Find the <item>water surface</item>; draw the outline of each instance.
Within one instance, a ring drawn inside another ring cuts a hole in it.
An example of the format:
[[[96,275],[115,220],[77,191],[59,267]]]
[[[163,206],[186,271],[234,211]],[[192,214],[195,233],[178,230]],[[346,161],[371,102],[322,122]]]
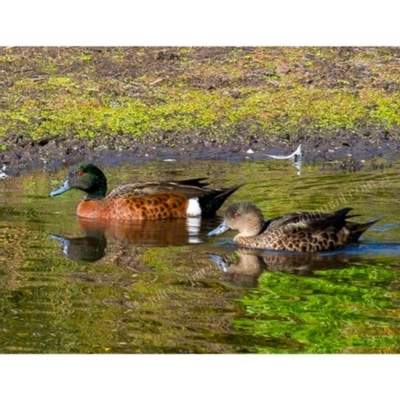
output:
[[[247,161],[239,163],[215,162],[176,163],[163,161],[104,168],[111,189],[121,184],[135,181],[207,177],[213,187],[226,187],[246,183],[227,200],[215,219],[204,220],[146,221],[135,224],[104,224],[78,221],[74,214],[83,193],[72,191],[51,199],[47,194],[65,178],[68,169],[52,172],[36,170],[0,181],[0,305],[2,312],[2,325],[0,329],[0,353],[399,353],[400,216],[398,212],[400,181],[398,177],[399,161],[381,158],[364,162],[356,168],[347,160],[315,165],[303,163],[300,175],[288,160]],[[363,235],[361,243],[340,251],[315,255],[298,255],[238,249],[232,242],[233,232],[207,239],[206,233],[217,226],[227,205],[240,200],[255,202],[269,218],[293,211],[318,210],[326,211],[352,206],[359,221],[381,220]]]

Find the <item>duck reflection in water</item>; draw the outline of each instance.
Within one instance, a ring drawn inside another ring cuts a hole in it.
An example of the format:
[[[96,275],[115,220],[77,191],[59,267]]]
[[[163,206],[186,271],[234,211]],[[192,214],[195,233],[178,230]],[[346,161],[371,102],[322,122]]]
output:
[[[222,254],[209,253],[209,257],[212,263],[217,265],[226,276],[228,280],[239,286],[248,287],[256,287],[258,283],[258,279],[264,271],[271,271],[312,276],[316,270],[341,269],[348,267],[349,264],[357,261],[360,257],[343,252],[321,253],[301,253],[281,252],[246,249],[240,249],[236,251]]]
[[[78,218],[78,225],[85,235],[81,237],[70,238],[56,234],[51,234],[50,237],[62,244],[62,251],[67,257],[74,260],[91,261],[96,261],[104,256],[107,245],[107,241],[115,242],[119,244],[141,246],[161,246],[161,247],[173,245],[199,244],[203,242],[202,236],[215,224],[214,220],[203,219],[196,217],[191,218],[179,219],[147,220],[140,220],[132,222],[123,221],[92,220],[88,219]]]
[[[72,260],[77,261],[95,262],[101,259],[105,256],[105,252],[107,245],[107,241],[103,233],[99,233],[98,235],[88,236],[73,238],[69,238],[62,236],[54,234],[50,234],[50,238],[54,239],[60,243],[62,251],[66,257]]]
[[[82,219],[78,219],[79,226],[85,232],[103,232],[107,238],[114,239],[120,242],[130,244],[150,246],[161,246],[191,244],[195,244],[202,243],[202,239],[199,236],[202,226],[211,226],[212,220],[210,224],[198,217],[189,217],[184,219],[141,220],[133,221],[98,220]]]

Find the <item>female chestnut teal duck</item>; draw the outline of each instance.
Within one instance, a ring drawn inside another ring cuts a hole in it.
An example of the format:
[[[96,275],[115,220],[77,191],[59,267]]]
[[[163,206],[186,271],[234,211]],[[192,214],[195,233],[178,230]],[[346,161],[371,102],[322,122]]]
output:
[[[241,185],[225,189],[216,189],[204,188],[208,184],[201,182],[206,178],[199,178],[177,181],[172,181],[128,184],[120,186],[113,190],[106,196],[107,188],[107,180],[103,172],[97,167],[90,163],[79,163],[71,168],[65,181],[48,195],[52,197],[74,188],[84,191],[86,195],[85,199],[78,205],[77,212],[78,217],[94,219],[131,220],[158,219],[193,216],[212,217],[221,206],[228,196],[235,192]]]
[[[206,236],[218,235],[230,229],[239,231],[239,234],[234,237],[234,241],[241,246],[251,248],[305,252],[315,252],[332,250],[346,246],[357,241],[362,234],[378,220],[361,224],[347,221],[351,216],[347,215],[353,208],[345,208],[331,213],[307,212],[290,213],[280,217],[265,221],[261,210],[253,204],[245,202],[231,204],[226,210],[223,223]]]

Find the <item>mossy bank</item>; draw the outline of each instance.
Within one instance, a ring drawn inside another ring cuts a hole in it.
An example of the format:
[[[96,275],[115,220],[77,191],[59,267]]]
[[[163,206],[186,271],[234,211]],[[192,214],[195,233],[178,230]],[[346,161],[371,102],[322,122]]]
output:
[[[307,153],[315,157],[333,157],[356,153],[362,157],[397,150],[400,128],[400,48],[286,47],[179,47],[85,48],[81,47],[25,48],[0,48],[0,162],[30,166],[70,163],[83,158],[139,161],[158,157],[227,158],[244,157],[250,147],[256,157],[266,151],[293,150],[302,142]]]

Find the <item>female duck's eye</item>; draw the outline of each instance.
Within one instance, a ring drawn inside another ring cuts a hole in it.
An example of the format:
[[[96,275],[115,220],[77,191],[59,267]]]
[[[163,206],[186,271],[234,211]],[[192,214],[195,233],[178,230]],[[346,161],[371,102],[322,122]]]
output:
[[[238,212],[234,212],[233,214],[233,218],[234,216],[235,218],[240,216],[240,213]]]

